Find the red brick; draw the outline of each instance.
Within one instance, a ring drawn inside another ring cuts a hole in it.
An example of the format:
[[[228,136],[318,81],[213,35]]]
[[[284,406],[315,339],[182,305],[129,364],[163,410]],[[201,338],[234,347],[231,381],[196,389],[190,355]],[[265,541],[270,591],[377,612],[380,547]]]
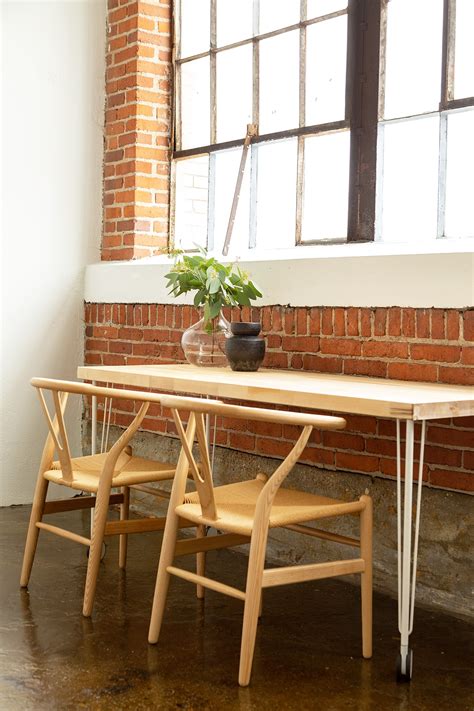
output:
[[[375,434],[377,430],[377,419],[371,416],[355,415],[348,413],[344,413],[343,415],[347,423],[347,430],[353,432],[370,433]]]
[[[474,341],[474,310],[468,310],[464,313],[463,322],[463,331],[464,339],[470,341]]]
[[[289,453],[294,445],[290,442],[274,439],[258,437],[256,441],[256,451],[263,454],[273,457],[286,457]]]
[[[470,473],[459,472],[447,470],[435,469],[430,472],[430,484],[434,486],[453,489],[468,492],[474,492],[474,475]]]
[[[449,447],[469,448],[474,450],[474,429],[466,429],[462,430],[457,428],[436,426],[431,423],[428,429],[427,442],[437,444],[445,445]]]
[[[450,362],[459,362],[461,350],[459,346],[449,346],[425,344],[410,344],[410,355],[413,360],[426,360],[449,363]]]
[[[463,346],[462,348],[461,357],[461,363],[464,365],[474,365],[474,347]]]
[[[458,340],[460,331],[459,327],[460,323],[460,316],[459,311],[451,310],[446,312],[446,336],[448,340]]]
[[[288,355],[285,353],[267,352],[263,363],[264,367],[275,368],[280,368],[284,369],[288,368]]]
[[[401,308],[393,307],[389,309],[388,320],[388,335],[393,336],[401,336]]]
[[[108,352],[108,342],[104,340],[94,339],[86,339],[85,345],[86,351],[103,351]]]
[[[431,339],[445,339],[445,324],[444,311],[437,309],[433,309],[431,312]]]
[[[131,343],[124,341],[111,341],[108,348],[111,353],[122,354],[131,354],[133,347]]]
[[[474,368],[468,368],[441,366],[439,368],[439,382],[449,384],[470,385],[474,385]]]
[[[316,352],[319,344],[319,339],[311,336],[284,336],[282,340],[282,346],[284,351],[311,352]]]
[[[263,332],[267,332],[271,330],[271,307],[269,306],[265,306],[262,310],[262,328]]]
[[[334,466],[335,454],[333,451],[319,447],[307,446],[301,457],[302,461],[310,463],[317,466],[318,465],[322,467]]]
[[[474,475],[474,451],[470,451],[466,450],[463,454],[463,465],[464,469],[470,470]]]
[[[342,469],[348,471],[375,472],[379,470],[379,461],[378,457],[368,455],[347,453],[345,452],[336,452],[335,463],[337,469]]]
[[[458,450],[450,447],[441,447],[430,445],[425,446],[425,460],[427,464],[440,464],[446,466],[461,467],[462,463],[462,450]]]
[[[361,436],[345,432],[336,432],[324,431],[322,435],[322,439],[324,446],[335,449],[340,449],[362,451],[364,450],[365,439]]]
[[[305,308],[296,308],[296,331],[297,335],[306,335],[308,332],[307,323],[308,325],[308,310]]]
[[[343,366],[344,374],[349,375],[361,375],[373,377],[386,377],[387,369],[387,365],[385,362],[378,360],[361,360],[353,358],[345,360]]]
[[[416,338],[430,338],[431,331],[430,328],[430,314],[429,310],[425,309],[416,309]]]
[[[284,313],[284,330],[286,334],[290,335],[294,334],[295,324],[294,309],[286,309]]]
[[[291,369],[299,370],[303,368],[303,359],[302,355],[298,353],[292,356],[290,365]]]
[[[388,363],[388,368],[387,373],[389,378],[411,381],[417,381],[436,382],[438,375],[438,367],[434,365],[430,364],[392,363]]]
[[[374,323],[374,336],[382,336],[386,335],[387,329],[387,309],[383,308],[378,308],[375,310]]]
[[[342,359],[326,357],[322,357],[317,355],[305,354],[303,357],[303,369],[315,372],[323,372],[342,373]]]
[[[273,334],[269,334],[266,338],[266,342],[267,348],[281,348],[282,341],[282,337],[279,335]]]
[[[309,333],[313,335],[319,335],[321,331],[321,309],[317,308],[311,308],[309,315]]]
[[[93,334],[95,338],[114,339],[118,337],[119,333],[119,328],[110,326],[104,326],[100,327],[96,325],[93,329]]]
[[[474,430],[474,416],[468,416],[466,417],[457,417],[453,418],[452,422],[455,427],[464,428],[470,428]]]
[[[334,308],[334,335],[339,336],[346,336],[345,320],[345,316],[346,312],[344,308]]]
[[[333,312],[331,308],[324,308],[322,312],[321,327],[321,333],[324,335],[333,335]]]
[[[282,424],[277,423],[264,422],[256,421],[251,423],[252,425],[252,431],[257,435],[270,437],[281,438],[282,436]]]
[[[339,339],[321,338],[320,343],[320,352],[323,353],[345,355],[360,355],[361,351],[361,346],[359,340],[345,339]]]
[[[359,335],[359,312],[357,308],[349,308],[347,311],[347,335],[351,336],[355,336]]]
[[[371,316],[372,312],[368,309],[361,309],[360,314],[360,327],[361,325],[360,335],[363,337],[371,337],[372,333],[371,322]]]
[[[406,337],[415,337],[415,309],[402,308],[402,334]]]
[[[366,357],[387,358],[408,358],[408,344],[403,342],[383,341],[362,341],[362,355]]]
[[[396,446],[394,441],[390,439],[380,438],[368,438],[366,442],[366,451],[373,454],[376,454],[387,457],[396,457]]]

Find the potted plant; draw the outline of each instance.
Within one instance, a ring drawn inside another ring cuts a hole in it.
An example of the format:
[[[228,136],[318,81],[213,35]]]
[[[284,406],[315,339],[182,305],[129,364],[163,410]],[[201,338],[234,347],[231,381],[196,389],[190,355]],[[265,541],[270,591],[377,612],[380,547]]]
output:
[[[227,339],[231,334],[230,325],[221,312],[224,306],[250,306],[253,301],[262,295],[250,278],[236,263],[224,264],[209,256],[205,249],[200,248],[198,254],[189,255],[175,251],[176,259],[172,268],[166,276],[169,293],[176,297],[189,292],[195,292],[194,305],[202,308],[202,319],[183,333],[182,346],[187,360],[194,365],[226,365],[225,344]]]

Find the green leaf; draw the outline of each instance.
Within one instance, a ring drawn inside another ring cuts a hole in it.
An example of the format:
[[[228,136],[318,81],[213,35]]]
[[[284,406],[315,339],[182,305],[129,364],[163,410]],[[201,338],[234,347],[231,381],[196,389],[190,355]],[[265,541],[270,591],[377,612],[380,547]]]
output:
[[[220,301],[216,301],[210,305],[209,312],[209,316],[211,319],[214,318],[219,315],[219,311],[221,310],[222,306],[222,305]]]
[[[194,306],[198,306],[202,304],[204,299],[205,293],[204,289],[200,289],[196,294],[194,298]]]
[[[250,306],[250,300],[248,296],[243,292],[236,294],[237,302],[242,306]]]

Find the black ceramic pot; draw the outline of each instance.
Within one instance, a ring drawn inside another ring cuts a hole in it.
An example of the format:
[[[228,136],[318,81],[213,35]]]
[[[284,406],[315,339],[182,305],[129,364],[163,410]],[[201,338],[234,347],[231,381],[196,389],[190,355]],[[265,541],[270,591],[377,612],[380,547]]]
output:
[[[233,335],[227,338],[225,344],[225,352],[232,370],[237,371],[257,371],[263,360],[265,353],[265,341],[259,335],[261,328],[260,323],[256,322],[236,322],[231,324],[231,330]]]

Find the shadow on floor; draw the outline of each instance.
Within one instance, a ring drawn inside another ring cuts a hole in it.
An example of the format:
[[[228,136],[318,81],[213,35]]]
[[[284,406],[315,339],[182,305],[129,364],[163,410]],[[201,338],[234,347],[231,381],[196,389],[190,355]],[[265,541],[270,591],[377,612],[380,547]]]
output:
[[[396,601],[382,595],[375,595],[374,622],[374,658],[370,661],[361,659],[359,589],[342,581],[326,580],[265,591],[263,616],[258,632],[251,687],[240,690],[237,681],[242,611],[242,602],[208,591],[205,603],[196,599],[194,586],[175,578],[172,582],[163,629],[158,646],[147,645],[147,632],[161,536],[155,533],[130,537],[127,573],[118,571],[118,540],[111,537],[101,569],[93,619],[84,619],[81,614],[86,562],[85,548],[42,531],[28,592],[19,590],[19,572],[30,507],[0,508],[1,583],[0,588],[0,707],[2,711],[92,709],[152,709],[198,711],[306,710],[337,711],[470,711],[474,710],[473,667],[473,626],[465,621],[422,609],[416,610],[414,636],[414,678],[411,684],[396,684],[394,668],[398,647]],[[236,552],[225,551],[208,554],[208,573],[230,584],[243,588],[246,558]],[[88,511],[55,515],[57,522],[87,536]]]

